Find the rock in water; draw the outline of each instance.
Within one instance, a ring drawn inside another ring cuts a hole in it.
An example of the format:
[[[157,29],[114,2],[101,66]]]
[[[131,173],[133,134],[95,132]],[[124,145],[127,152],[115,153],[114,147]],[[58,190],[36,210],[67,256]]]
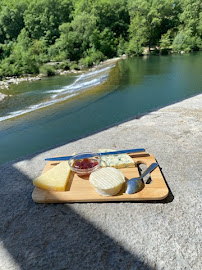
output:
[[[6,97],[8,96],[2,93],[0,93],[0,101],[1,101]]]

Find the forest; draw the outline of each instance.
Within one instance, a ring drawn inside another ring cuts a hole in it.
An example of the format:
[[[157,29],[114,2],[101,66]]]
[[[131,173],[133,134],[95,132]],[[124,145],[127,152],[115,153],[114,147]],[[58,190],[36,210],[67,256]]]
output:
[[[78,0],[0,0],[0,78],[8,76],[19,76],[29,74],[40,74],[53,75],[57,69],[59,70],[80,69],[91,66],[109,58],[124,55],[142,55],[146,50],[154,54],[165,54],[173,52],[189,52],[201,50],[202,46],[202,0],[196,0]],[[49,63],[57,63],[55,66]]]

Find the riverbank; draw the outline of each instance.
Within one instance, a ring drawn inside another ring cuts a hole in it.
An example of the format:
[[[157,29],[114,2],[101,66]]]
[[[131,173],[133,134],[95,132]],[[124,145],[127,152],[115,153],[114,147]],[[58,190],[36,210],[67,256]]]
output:
[[[114,127],[79,140],[47,151],[6,163],[0,166],[0,195],[1,199],[0,210],[1,229],[0,256],[0,269],[4,270],[47,269],[83,269],[87,270],[100,269],[143,269],[147,270],[158,269],[182,270],[187,269],[198,270],[201,266],[201,214],[202,210],[201,199],[201,146],[200,148],[202,129],[202,95],[196,96],[148,114],[138,119],[134,119]],[[144,147],[147,151],[155,156],[170,189],[169,196],[164,201],[152,202],[83,203],[46,205],[33,203],[31,196],[33,189],[32,180],[40,174],[45,164],[44,158],[76,152],[80,152],[100,148],[126,149]]]
[[[36,76],[28,74],[28,75],[20,77],[15,76],[11,77],[7,77],[0,81],[0,90],[3,90],[1,94],[0,92],[0,101],[9,96],[8,91],[10,87],[10,85],[15,84],[19,84],[22,82],[31,82],[43,79],[44,78],[49,76],[47,76],[43,74],[40,74],[36,75]],[[123,56],[105,60],[106,61],[101,61],[98,65],[94,65],[93,67],[87,69],[75,70],[76,69],[70,70],[57,70],[54,75],[58,75],[75,74],[80,74],[84,72],[91,71],[93,71],[100,67],[104,65],[108,65],[108,64],[117,62],[118,60],[126,58],[126,57],[124,54]]]

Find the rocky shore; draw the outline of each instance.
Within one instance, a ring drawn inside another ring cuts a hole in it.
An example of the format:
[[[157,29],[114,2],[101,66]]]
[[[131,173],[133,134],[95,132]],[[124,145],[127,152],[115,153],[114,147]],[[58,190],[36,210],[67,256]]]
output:
[[[4,93],[1,93],[0,91],[0,101],[1,101],[10,96],[12,96],[9,93],[9,88],[11,84],[18,84],[22,82],[32,82],[37,80],[41,80],[42,76],[40,75],[33,77],[29,76],[25,77],[7,77],[2,81],[0,81],[0,89],[4,90]],[[5,92],[6,89],[6,94]]]
[[[20,77],[15,76],[13,77],[5,77],[4,80],[0,81],[0,89],[9,89],[9,86],[12,84],[19,84],[19,83],[27,81],[28,82],[32,82],[37,80],[41,80],[42,76],[40,75],[38,75],[34,77],[30,76]]]
[[[201,260],[202,256],[201,243],[202,229],[201,222],[202,205],[201,201],[202,187],[201,183],[202,169],[201,163],[202,151],[202,94],[144,115],[138,119],[133,119],[111,128],[71,143],[52,148],[47,151],[35,154],[13,161],[8,162],[0,166],[0,196],[1,200],[0,209],[0,269],[22,270],[49,269],[59,270],[66,269],[76,270],[80,269],[85,270],[118,270],[140,269],[145,270],[183,270],[188,269],[197,270],[201,269]],[[168,197],[162,201],[146,202],[86,203],[62,204],[37,204],[33,202],[31,197],[33,189],[32,180],[41,174],[45,163],[44,159],[48,157],[92,150],[102,148],[118,149],[141,148],[145,148],[149,153],[153,154],[158,162],[170,191]]]

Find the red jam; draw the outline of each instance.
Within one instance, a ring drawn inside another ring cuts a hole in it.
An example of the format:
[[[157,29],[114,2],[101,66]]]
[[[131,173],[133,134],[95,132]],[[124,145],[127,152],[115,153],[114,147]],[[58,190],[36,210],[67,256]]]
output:
[[[98,161],[92,158],[91,159],[89,158],[85,158],[83,159],[75,160],[74,164],[73,162],[73,167],[79,169],[89,169],[94,167],[98,165]]]

